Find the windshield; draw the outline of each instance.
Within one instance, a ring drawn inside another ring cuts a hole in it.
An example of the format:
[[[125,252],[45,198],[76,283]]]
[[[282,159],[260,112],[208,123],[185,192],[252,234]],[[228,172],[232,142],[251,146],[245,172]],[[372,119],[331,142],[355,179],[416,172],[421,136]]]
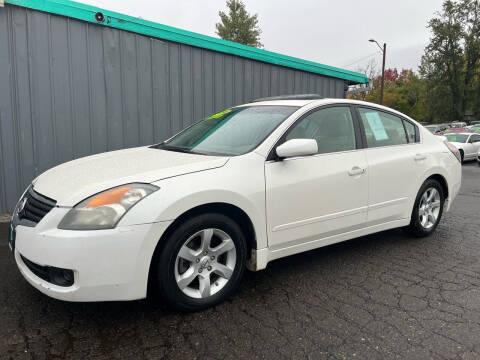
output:
[[[228,109],[208,117],[198,122],[166,141],[153,147],[161,149],[210,155],[239,155],[247,153],[255,148],[281,123],[290,115],[298,109],[298,107],[290,106],[277,106],[263,105]]]
[[[463,134],[445,134],[444,136],[446,137],[449,142],[455,142],[462,143],[466,143],[467,139],[468,139],[469,135]]]

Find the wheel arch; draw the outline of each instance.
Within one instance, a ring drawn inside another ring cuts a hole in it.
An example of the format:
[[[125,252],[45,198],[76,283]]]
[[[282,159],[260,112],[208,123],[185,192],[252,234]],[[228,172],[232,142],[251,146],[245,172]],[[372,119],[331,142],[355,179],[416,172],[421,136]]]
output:
[[[430,179],[433,179],[440,183],[441,186],[444,194],[444,198],[447,199],[449,198],[449,193],[448,184],[446,178],[440,174],[436,173],[436,174],[431,175],[427,178],[426,178],[422,184],[422,186],[424,182]]]
[[[165,243],[165,240],[172,234],[175,229],[187,219],[194,216],[207,213],[219,213],[229,217],[234,221],[238,223],[244,233],[247,243],[247,260],[251,258],[252,249],[257,249],[257,235],[252,220],[244,210],[237,206],[229,203],[217,202],[213,202],[196,206],[184,212],[175,219],[167,228],[158,241],[149,265],[148,284],[150,289],[153,276],[152,275],[152,265],[157,261]]]

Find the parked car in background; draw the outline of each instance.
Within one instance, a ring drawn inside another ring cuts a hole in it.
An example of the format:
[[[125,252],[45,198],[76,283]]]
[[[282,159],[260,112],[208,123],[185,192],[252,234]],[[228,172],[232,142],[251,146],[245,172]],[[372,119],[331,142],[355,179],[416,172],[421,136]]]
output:
[[[465,160],[472,160],[476,159],[477,155],[480,150],[480,134],[465,132],[461,133],[447,133],[443,135],[447,140],[459,150],[461,157],[462,162]]]
[[[470,126],[466,126],[465,129],[467,129],[471,131],[476,133],[480,133],[480,125],[468,125]]]
[[[71,301],[107,301],[146,298],[148,289],[157,291],[171,307],[186,311],[199,310],[221,302],[238,288],[245,266],[254,271],[264,269],[271,260],[392,228],[403,227],[418,238],[432,234],[459,191],[461,180],[460,154],[455,147],[443,139],[433,135],[408,116],[388,108],[366,102],[341,99],[320,99],[310,95],[267,99],[227,109],[197,122],[164,142],[154,145],[109,152],[71,161],[51,169],[36,178],[21,197],[14,211],[10,237],[10,245],[20,272],[29,283],[40,291],[55,298]]]
[[[472,125],[476,125],[480,126],[480,121],[473,121],[469,124]]]
[[[434,124],[430,125],[426,125],[425,128],[432,133],[435,134],[439,132],[441,132],[447,129],[449,127],[445,124]]]
[[[443,131],[437,132],[436,135],[442,135],[450,133],[462,133],[473,132],[473,131],[463,127],[461,128],[449,128]]]

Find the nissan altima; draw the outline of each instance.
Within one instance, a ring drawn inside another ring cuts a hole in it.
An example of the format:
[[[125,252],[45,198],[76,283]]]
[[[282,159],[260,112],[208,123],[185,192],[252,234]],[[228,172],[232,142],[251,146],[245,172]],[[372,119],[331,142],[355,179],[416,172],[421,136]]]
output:
[[[269,98],[226,109],[203,119],[159,144],[104,153],[71,161],[53,168],[38,176],[24,192],[14,210],[10,234],[10,245],[20,272],[31,285],[48,296],[69,301],[98,301],[144,299],[150,292],[159,294],[168,305],[183,311],[195,311],[217,304],[232,294],[238,286],[245,268],[255,271],[264,269],[272,260],[384,230],[402,227],[418,238],[432,234],[459,191],[461,180],[461,157],[457,148],[441,137],[435,136],[411,118],[391,109],[365,102],[340,99],[323,99],[309,95]]]

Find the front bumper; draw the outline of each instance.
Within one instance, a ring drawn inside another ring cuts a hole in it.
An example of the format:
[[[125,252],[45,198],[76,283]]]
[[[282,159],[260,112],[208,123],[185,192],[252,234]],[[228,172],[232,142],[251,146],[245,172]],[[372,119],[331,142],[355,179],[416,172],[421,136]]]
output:
[[[145,298],[147,291],[148,275],[152,256],[158,241],[171,222],[162,222],[119,227],[107,230],[83,231],[59,230],[56,226],[68,209],[54,208],[34,227],[20,225],[16,226],[15,259],[19,270],[29,283],[43,293],[56,299],[71,301],[100,301],[131,300]],[[57,286],[35,275],[23,261],[22,256],[35,264],[42,266],[48,266],[73,270],[74,279],[73,286]]]

